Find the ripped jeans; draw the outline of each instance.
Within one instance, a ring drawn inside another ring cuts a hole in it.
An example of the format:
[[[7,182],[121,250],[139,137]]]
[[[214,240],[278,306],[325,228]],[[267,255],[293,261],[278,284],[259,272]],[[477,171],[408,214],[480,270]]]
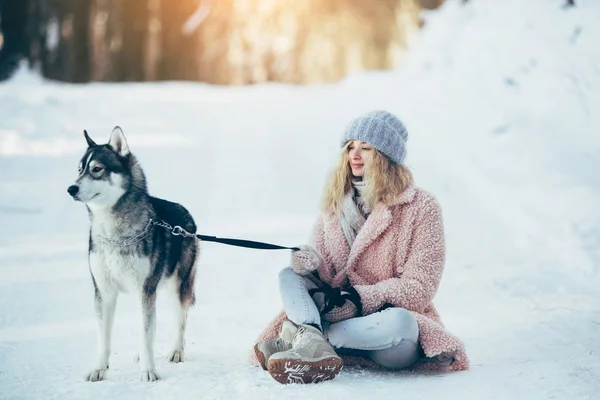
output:
[[[285,268],[279,274],[279,287],[285,312],[290,320],[297,324],[310,324],[321,326],[325,335],[332,346],[343,353],[346,349],[354,350],[383,367],[393,369],[401,369],[411,366],[419,357],[419,349],[418,340],[419,334],[417,322],[412,313],[402,308],[390,308],[362,317],[353,318],[330,324],[322,320],[317,306],[309,293],[310,289],[317,288],[317,284],[307,277],[297,274],[290,268]]]

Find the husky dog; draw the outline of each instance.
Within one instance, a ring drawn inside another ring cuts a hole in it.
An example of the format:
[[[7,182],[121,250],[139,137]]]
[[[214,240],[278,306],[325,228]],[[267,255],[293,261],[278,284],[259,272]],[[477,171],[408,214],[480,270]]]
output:
[[[179,226],[189,233],[196,232],[195,222],[186,209],[181,205],[148,195],[145,175],[136,158],[129,150],[123,131],[118,126],[113,129],[108,144],[98,145],[83,131],[88,147],[80,162],[76,183],[68,187],[68,193],[77,201],[83,202],[87,207],[91,223],[89,242],[89,266],[95,293],[95,309],[97,320],[97,354],[92,370],[86,376],[87,381],[98,381],[106,379],[109,366],[111,335],[118,292],[132,293],[138,298],[142,313],[139,358],[142,381],[154,381],[159,379],[155,369],[153,349],[156,320],[155,304],[158,288],[163,286],[171,296],[175,306],[176,335],[168,360],[176,363],[184,360],[184,338],[188,309],[195,302],[194,291],[195,267],[199,252],[197,240],[193,237],[176,235],[174,229],[165,229],[167,225]]]

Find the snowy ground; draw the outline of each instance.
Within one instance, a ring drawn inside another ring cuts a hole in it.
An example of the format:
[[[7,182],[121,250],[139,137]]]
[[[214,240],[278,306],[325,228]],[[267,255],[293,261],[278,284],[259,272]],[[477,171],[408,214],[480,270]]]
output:
[[[600,389],[600,130],[600,49],[597,45],[600,4],[590,0],[564,11],[559,0],[477,0],[464,7],[451,0],[441,10],[429,14],[427,28],[400,71],[360,74],[338,84],[299,88],[282,85],[228,88],[186,83],[66,85],[44,82],[24,71],[0,88],[0,386],[0,398],[19,399],[257,398],[349,398],[593,399]],[[436,194],[444,209],[448,254],[445,276],[435,301],[447,326],[465,341],[473,365],[470,371],[450,374],[379,373],[347,368],[334,381],[312,386],[281,386],[263,371],[245,363],[254,338],[281,307],[275,277],[289,260],[289,251],[260,251],[203,243],[197,283],[198,305],[190,312],[186,364],[167,364],[168,309],[159,301],[156,358],[161,381],[144,385],[133,360],[136,350],[137,316],[132,297],[121,296],[117,311],[109,381],[92,384],[82,381],[94,356],[95,337],[91,283],[87,267],[87,215],[83,206],[71,200],[65,190],[75,179],[79,157],[86,147],[81,131],[86,128],[97,142],[106,141],[113,125],[121,125],[148,176],[151,194],[183,203],[195,216],[200,233],[294,245],[305,243],[317,212],[324,179],[336,156],[340,133],[351,118],[373,108],[387,108],[405,120],[410,134],[408,162],[419,185]]]

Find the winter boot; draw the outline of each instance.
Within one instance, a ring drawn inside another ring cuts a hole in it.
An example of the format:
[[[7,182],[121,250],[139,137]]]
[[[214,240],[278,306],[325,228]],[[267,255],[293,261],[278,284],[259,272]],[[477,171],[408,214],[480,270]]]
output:
[[[279,352],[286,351],[291,349],[291,343],[285,341],[279,335],[274,338],[270,339],[256,343],[254,347],[254,352],[261,366],[265,370],[267,370],[267,363],[270,357],[274,354]]]
[[[283,384],[292,383],[315,383],[334,379],[342,368],[343,362],[319,329],[309,325],[297,325],[287,319],[282,325],[279,337],[286,342],[291,344],[291,349],[272,354],[267,362],[268,371],[274,379]]]

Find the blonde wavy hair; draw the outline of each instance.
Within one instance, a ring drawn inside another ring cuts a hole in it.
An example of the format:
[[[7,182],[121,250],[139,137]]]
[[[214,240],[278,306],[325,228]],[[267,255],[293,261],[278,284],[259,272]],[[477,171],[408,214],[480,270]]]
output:
[[[363,198],[371,208],[380,203],[388,204],[395,198],[402,193],[409,184],[413,182],[413,177],[411,171],[405,166],[392,164],[387,157],[374,148],[374,152],[372,162],[369,168],[364,173],[363,180],[365,184],[365,190],[363,193]],[[349,163],[349,150],[348,148],[352,141],[348,141],[342,149],[337,167],[333,171],[324,192],[322,205],[325,212],[339,213],[346,193],[353,189],[352,182],[353,177]]]

